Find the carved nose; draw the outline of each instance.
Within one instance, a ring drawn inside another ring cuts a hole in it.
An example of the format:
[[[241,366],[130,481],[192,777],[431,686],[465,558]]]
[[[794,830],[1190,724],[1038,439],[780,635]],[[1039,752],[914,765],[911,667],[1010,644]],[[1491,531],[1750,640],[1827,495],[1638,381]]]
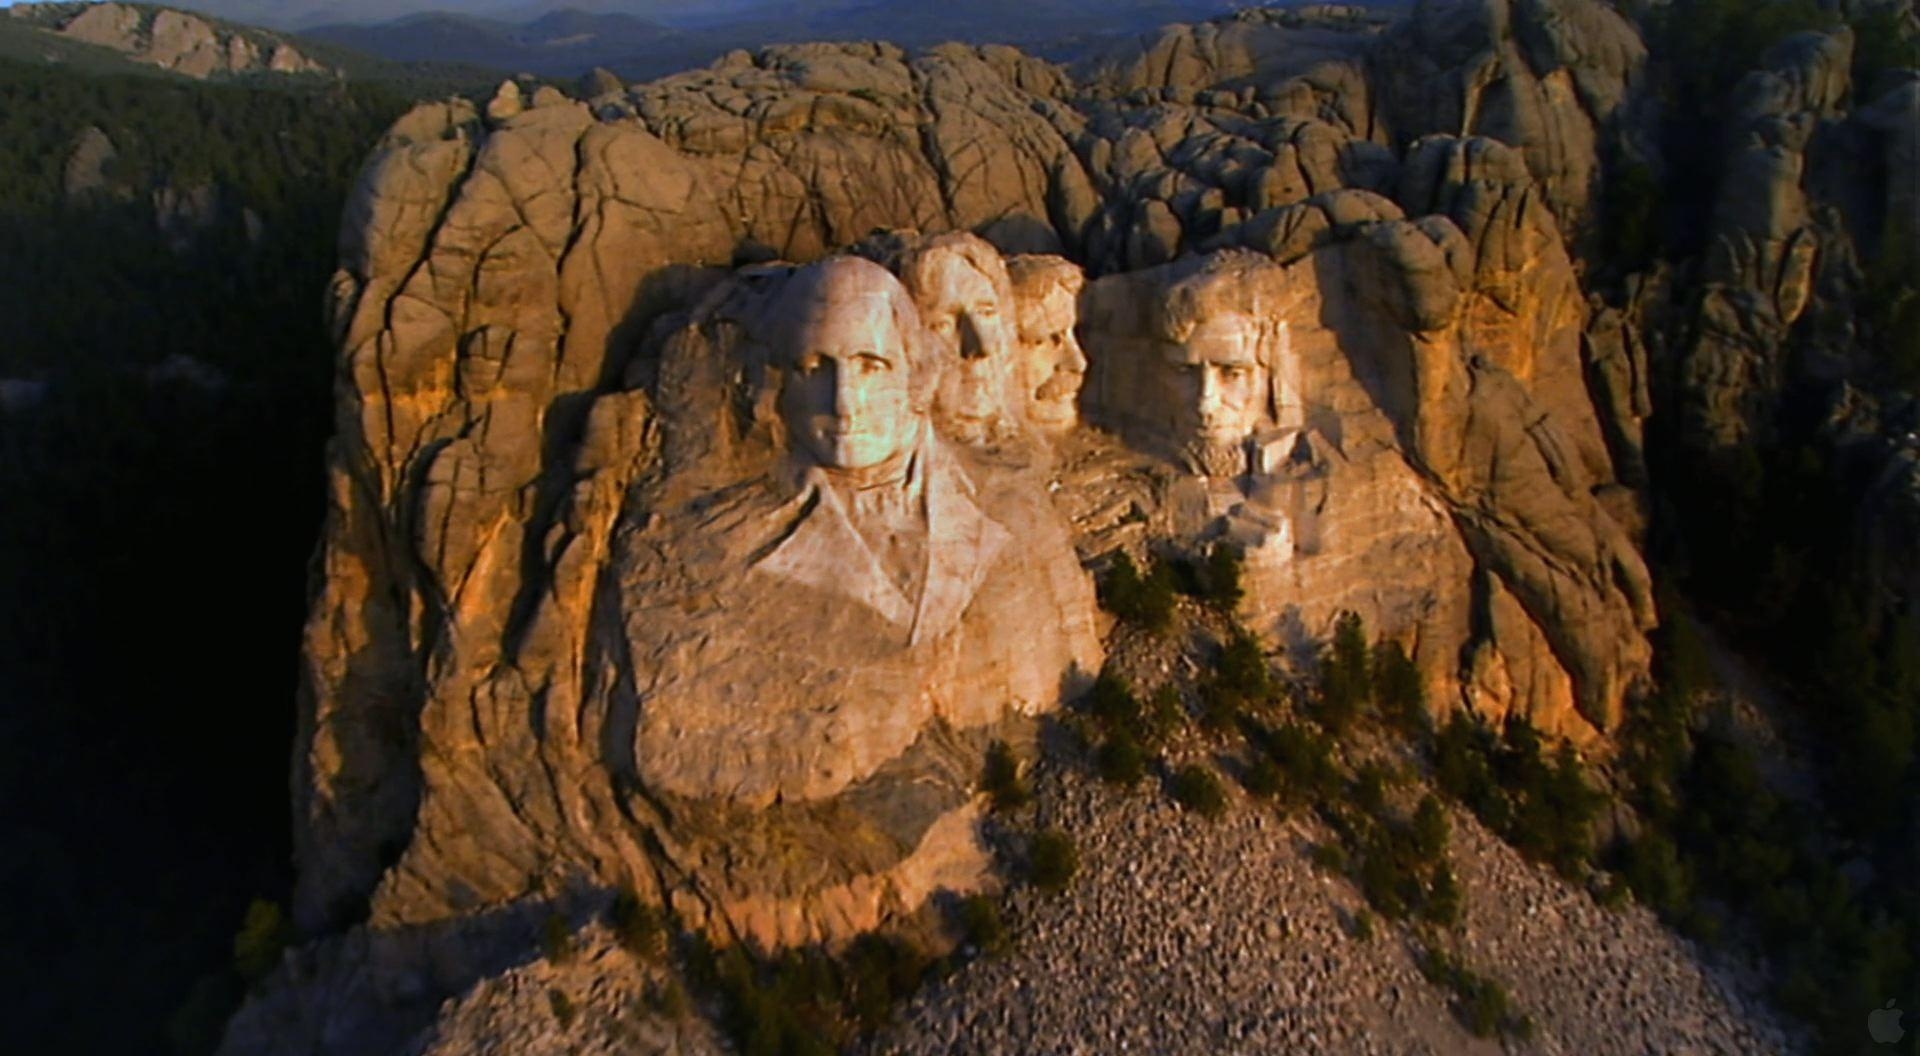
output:
[[[1088,362],[1073,330],[1069,328],[1066,332],[1060,367],[1071,373],[1085,373],[1088,367]]]
[[[850,416],[857,400],[857,391],[850,372],[842,370],[836,365],[833,369],[833,411],[836,417],[844,419]]]
[[[978,329],[971,315],[962,315],[958,321],[959,351],[962,359],[972,360],[983,358],[985,354],[985,348]]]
[[[1200,372],[1200,387],[1198,401],[1199,412],[1203,420],[1211,419],[1216,416],[1222,404],[1221,384],[1216,372],[1204,367]]]

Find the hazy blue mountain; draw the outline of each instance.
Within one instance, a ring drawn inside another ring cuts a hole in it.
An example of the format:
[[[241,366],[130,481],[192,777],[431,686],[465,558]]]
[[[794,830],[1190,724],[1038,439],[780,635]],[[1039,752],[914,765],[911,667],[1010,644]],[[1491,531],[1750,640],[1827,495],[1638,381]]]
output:
[[[517,11],[488,14],[443,9],[370,25],[346,20],[303,29],[303,35],[398,60],[460,62],[566,78],[600,65],[630,78],[643,79],[702,65],[730,49],[804,40],[886,39],[910,48],[949,40],[1023,45],[1046,54],[1060,41],[1079,43],[1146,31],[1166,23],[1213,17],[1236,6],[1229,0],[979,0],[958,4],[929,4],[922,0],[827,0],[777,5],[755,0],[737,0],[732,8],[707,6],[697,12],[676,0],[597,0],[591,10],[569,0],[515,0]],[[490,6],[498,0],[481,0],[470,7]],[[266,0],[222,0],[259,4]],[[645,17],[628,9],[650,9]]]
[[[441,61],[485,66],[501,70],[567,76],[599,66],[624,67],[633,65],[636,58],[670,60],[675,56],[701,52],[701,45],[679,31],[629,15],[566,10],[545,14],[524,23],[442,12],[417,14],[378,26],[336,25],[308,28],[302,36],[399,61]]]
[[[187,0],[177,6],[264,27],[301,30],[322,25],[369,25],[387,23],[426,13],[473,16],[515,23],[526,22],[557,10],[571,9],[600,14],[620,14],[669,23],[703,23],[737,18],[744,14],[796,7],[771,0]]]

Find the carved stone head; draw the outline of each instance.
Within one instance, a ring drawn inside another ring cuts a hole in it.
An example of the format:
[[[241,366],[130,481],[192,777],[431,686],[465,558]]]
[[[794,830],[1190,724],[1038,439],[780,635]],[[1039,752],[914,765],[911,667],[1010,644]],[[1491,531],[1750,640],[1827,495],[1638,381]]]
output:
[[[1013,378],[1015,390],[1021,395],[1025,420],[1040,433],[1057,434],[1071,430],[1079,420],[1078,399],[1089,366],[1074,330],[1079,318],[1078,299],[1085,280],[1082,268],[1064,258],[1050,255],[1024,255],[1011,258],[1007,263],[1018,313],[1019,348]]]
[[[779,409],[797,451],[827,470],[870,471],[904,457],[916,443],[926,413],[925,391],[936,367],[920,346],[918,319],[904,287],[882,267],[855,257],[833,257],[797,270],[782,289],[772,311],[774,364],[784,376]]]
[[[991,244],[969,233],[938,236],[908,251],[900,263],[901,279],[911,292],[922,319],[935,341],[945,347],[949,357],[934,406],[935,418],[955,440],[972,444],[991,442],[1012,429],[1018,423],[1010,400],[1017,337],[1011,285],[1004,261]]]
[[[1209,260],[1204,266],[1167,287],[1153,308],[1153,331],[1158,353],[1157,359],[1171,404],[1166,418],[1173,446],[1213,472],[1225,455],[1275,418],[1275,397],[1273,372],[1279,324],[1272,317],[1270,287],[1280,272],[1268,257],[1249,253],[1225,253]]]

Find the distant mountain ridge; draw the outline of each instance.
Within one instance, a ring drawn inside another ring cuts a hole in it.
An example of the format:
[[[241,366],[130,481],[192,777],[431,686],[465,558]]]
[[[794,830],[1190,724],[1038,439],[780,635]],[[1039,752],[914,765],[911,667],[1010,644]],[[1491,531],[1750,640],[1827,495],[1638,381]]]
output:
[[[338,25],[315,27],[305,32],[308,37],[396,61],[453,61],[517,72],[524,71],[554,75],[573,75],[597,66],[632,65],[636,55],[652,61],[670,61],[677,56],[699,51],[701,44],[683,33],[632,15],[595,13],[571,9],[551,12],[524,23],[471,15],[436,12],[417,13],[380,26]]]
[[[929,5],[917,0],[816,0],[812,3],[779,6],[745,0],[727,8],[692,9],[673,0],[602,0],[586,5],[541,3],[542,13],[517,23],[510,14],[495,14],[490,3],[457,13],[444,10],[412,14],[373,26],[345,20],[303,29],[304,35],[400,60],[437,59],[466,62],[556,77],[572,77],[599,65],[632,79],[647,79],[703,65],[729,50],[803,41],[883,39],[910,48],[948,41],[1021,45],[1046,55],[1049,44],[1065,40],[1112,39],[1149,31],[1164,24],[1212,17],[1233,9],[1232,0],[1131,0],[1101,5],[1085,0],[987,0],[955,5]]]
[[[234,21],[286,30],[301,30],[317,26],[386,24],[425,14],[468,16],[521,24],[560,10],[571,9],[597,14],[624,15],[650,20],[696,24],[727,20],[758,12],[856,6],[841,0],[782,5],[769,0],[500,0],[191,0],[185,7]]]
[[[1056,61],[1074,61],[1118,41],[1170,24],[1202,21],[1245,6],[1304,7],[1302,0],[1250,5],[1234,0],[973,0],[935,6],[916,0],[714,0],[249,0],[186,0],[164,8],[145,4],[60,2],[17,5],[12,12],[35,11],[29,20],[57,34],[74,22],[111,30],[99,41],[136,63],[204,77],[252,72],[348,72],[324,52],[331,46],[392,62],[464,65],[493,71],[572,79],[599,66],[638,81],[703,66],[726,52],[781,43],[885,39],[910,49],[948,41],[1010,44]],[[46,42],[0,41],[0,54],[40,61],[64,61]],[[151,30],[162,11],[172,38],[188,26],[191,45],[153,47]],[[1402,8],[1407,0],[1378,0],[1367,7]]]

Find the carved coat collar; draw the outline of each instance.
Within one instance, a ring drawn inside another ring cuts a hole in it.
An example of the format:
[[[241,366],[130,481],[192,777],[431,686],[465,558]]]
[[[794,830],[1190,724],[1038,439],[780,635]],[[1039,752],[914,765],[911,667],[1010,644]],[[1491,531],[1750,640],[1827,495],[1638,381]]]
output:
[[[933,640],[955,626],[986,578],[987,572],[1011,536],[1007,529],[980,510],[974,483],[943,442],[929,433],[912,460],[906,487],[915,488],[924,511],[926,567],[919,599],[910,599],[898,588],[853,522],[845,499],[826,473],[815,468],[804,473],[797,520],[778,544],[753,566],[757,571],[841,596],[864,605],[903,630],[909,630],[912,645]]]

